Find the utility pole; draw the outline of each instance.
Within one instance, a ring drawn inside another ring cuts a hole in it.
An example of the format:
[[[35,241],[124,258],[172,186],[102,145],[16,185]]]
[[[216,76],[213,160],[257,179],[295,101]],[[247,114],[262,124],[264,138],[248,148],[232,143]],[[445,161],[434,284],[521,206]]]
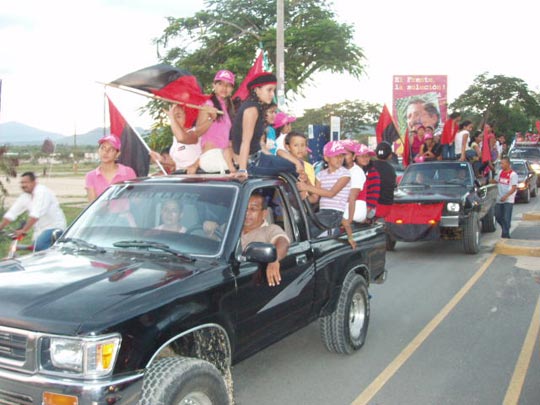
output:
[[[284,51],[284,0],[277,0],[277,20],[276,43],[276,68],[277,70],[276,75],[278,80],[277,85],[277,102],[279,107],[282,107],[285,102],[285,74]]]

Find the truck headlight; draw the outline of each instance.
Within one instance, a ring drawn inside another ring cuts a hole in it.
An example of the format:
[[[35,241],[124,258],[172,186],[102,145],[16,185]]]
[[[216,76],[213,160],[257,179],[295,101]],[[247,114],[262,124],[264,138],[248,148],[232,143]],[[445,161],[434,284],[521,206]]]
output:
[[[526,184],[524,182],[520,182],[519,184],[518,182],[517,188],[520,189],[524,189],[526,188]]]
[[[451,202],[447,203],[447,211],[452,212],[459,212],[460,210],[460,204],[458,203]]]
[[[70,338],[52,336],[43,338],[41,346],[41,366],[43,371],[56,374],[70,375],[77,377],[91,378],[100,377],[110,374],[114,366],[121,340],[118,334],[98,337]]]

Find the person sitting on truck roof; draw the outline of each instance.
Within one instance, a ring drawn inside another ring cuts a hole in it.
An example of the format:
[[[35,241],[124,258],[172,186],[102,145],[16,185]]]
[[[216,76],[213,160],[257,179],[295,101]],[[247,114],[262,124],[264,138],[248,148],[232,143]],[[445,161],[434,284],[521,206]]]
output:
[[[244,222],[241,237],[241,241],[242,249],[245,249],[250,242],[258,242],[271,243],[276,247],[277,253],[277,257],[276,261],[268,264],[266,270],[266,275],[269,286],[275,286],[279,285],[281,281],[280,268],[280,262],[287,254],[290,243],[290,239],[284,230],[276,224],[268,224],[265,220],[268,208],[266,200],[262,194],[254,193],[250,196]]]

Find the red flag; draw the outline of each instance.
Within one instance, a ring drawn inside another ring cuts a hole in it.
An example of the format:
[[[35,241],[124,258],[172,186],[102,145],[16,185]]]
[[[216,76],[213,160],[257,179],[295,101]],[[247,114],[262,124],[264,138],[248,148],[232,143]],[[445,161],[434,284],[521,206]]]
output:
[[[118,162],[132,168],[139,177],[147,176],[149,171],[150,159],[148,150],[133,128],[129,125],[109,98],[107,97],[109,106],[110,126],[111,135],[120,139],[121,143],[121,154]]]
[[[247,87],[247,83],[249,83],[256,74],[263,72],[263,52],[261,51],[257,57],[253,65],[249,70],[246,76],[233,96],[232,99],[241,98],[239,99],[244,100],[248,98],[249,94]]]
[[[165,64],[159,64],[144,68],[121,77],[111,82],[111,84],[128,87],[142,92],[152,94],[170,100],[174,100],[180,102],[184,107],[186,115],[185,128],[191,128],[196,121],[199,109],[195,108],[189,108],[190,105],[197,106],[203,105],[210,97],[203,94],[200,86],[195,76],[186,70]]]
[[[537,120],[536,123],[536,128],[538,133],[540,134],[540,121]],[[0,83],[1,85],[1,80]]]
[[[490,145],[490,136],[491,134],[487,132],[487,127],[485,124],[484,129],[482,145],[482,162],[484,163],[490,161],[491,161],[491,153],[489,143]]]
[[[375,130],[377,138],[377,143],[382,143],[380,142],[386,141],[392,145],[395,140],[399,139],[399,134],[397,130],[396,126],[390,113],[386,105],[384,106]]]
[[[410,155],[411,149],[410,151],[409,131],[407,127],[407,129],[404,138],[403,148],[402,161],[403,166],[406,167],[410,164]]]
[[[453,143],[456,134],[458,129],[458,125],[456,125],[456,122],[452,119],[448,119],[445,123],[442,130],[441,139],[440,141],[441,145],[448,145]]]

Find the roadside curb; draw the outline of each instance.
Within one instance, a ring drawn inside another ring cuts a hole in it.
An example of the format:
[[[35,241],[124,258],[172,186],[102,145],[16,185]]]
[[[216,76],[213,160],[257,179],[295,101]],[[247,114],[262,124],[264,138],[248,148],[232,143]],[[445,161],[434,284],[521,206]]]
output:
[[[540,221],[540,212],[527,212],[529,213],[524,213],[522,214],[522,218],[523,220],[534,221]]]
[[[525,256],[540,257],[540,242],[538,241],[520,240],[508,239],[504,239],[496,242],[494,252],[498,254],[512,256]]]

